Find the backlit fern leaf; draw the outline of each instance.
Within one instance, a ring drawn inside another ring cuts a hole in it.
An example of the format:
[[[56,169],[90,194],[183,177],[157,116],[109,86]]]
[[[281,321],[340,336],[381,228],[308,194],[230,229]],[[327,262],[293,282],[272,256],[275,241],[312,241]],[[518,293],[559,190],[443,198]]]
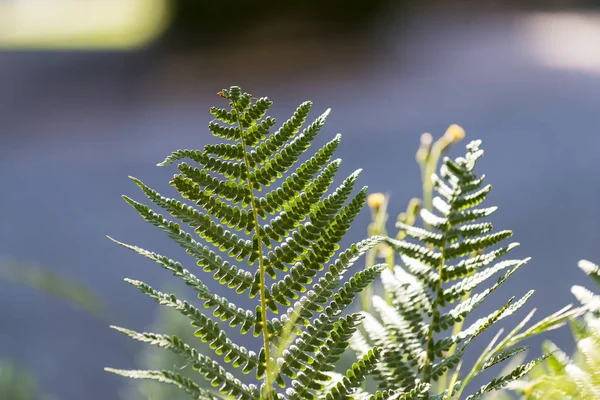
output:
[[[373,375],[382,390],[414,391],[421,384],[428,384],[428,391],[416,397],[426,399],[449,399],[451,389],[453,398],[458,399],[467,383],[480,372],[519,353],[521,348],[501,352],[478,365],[461,381],[456,381],[452,388],[440,387],[436,390],[434,383],[457,367],[470,343],[498,321],[512,314],[524,304],[533,292],[528,293],[518,301],[510,300],[500,309],[464,328],[461,323],[491,294],[528,260],[511,260],[494,263],[518,244],[513,244],[497,247],[513,234],[509,231],[492,232],[492,224],[481,220],[492,214],[497,207],[480,207],[491,189],[474,171],[476,161],[481,157],[480,140],[468,144],[466,155],[455,160],[444,158],[438,175],[434,174],[430,180],[438,196],[432,200],[432,210],[422,209],[420,215],[423,221],[423,228],[401,222],[397,224],[406,240],[387,239],[388,246],[400,255],[404,266],[392,266],[381,274],[388,301],[375,297],[372,304],[380,323],[374,315],[363,321],[364,337],[355,336],[352,345],[361,357],[372,342],[385,352],[378,362],[378,371]],[[542,359],[539,359],[485,385],[470,398],[474,399],[486,392],[500,388],[510,381],[518,379]],[[485,282],[503,270],[507,271],[490,287],[473,294]]]
[[[178,150],[158,165],[166,165],[183,160],[171,182],[182,199],[167,198],[132,177],[149,201],[179,222],[171,221],[146,205],[125,196],[125,200],[147,221],[159,228],[196,260],[198,273],[167,257],[130,245],[117,243],[155,262],[196,291],[199,302],[181,300],[173,294],[164,293],[138,280],[126,280],[159,304],[176,310],[191,321],[199,341],[206,342],[212,355],[201,354],[195,347],[175,336],[137,332],[122,328],[115,329],[133,338],[171,351],[179,355],[224,397],[240,399],[342,399],[354,396],[364,378],[376,365],[381,351],[369,348],[358,362],[332,388],[326,385],[337,361],[347,347],[362,318],[360,314],[343,314],[356,295],[376,278],[385,266],[378,265],[345,277],[356,260],[384,239],[376,236],[351,246],[337,255],[339,244],[366,200],[365,188],[352,196],[358,173],[351,174],[336,190],[327,195],[340,163],[331,159],[340,141],[339,135],[291,171],[322,128],[329,111],[301,130],[311,108],[311,102],[301,104],[291,118],[274,133],[269,133],[276,120],[265,115],[272,103],[268,98],[255,99],[235,86],[219,94],[229,101],[229,109],[210,108],[215,120],[209,124],[209,131],[215,136],[230,142],[208,145],[202,150]],[[176,385],[196,399],[214,399],[214,392],[203,389],[204,385],[169,371],[127,371],[109,370],[133,378],[151,379]],[[215,281],[236,293],[254,300],[241,306],[212,292],[200,275],[204,272],[210,273]],[[255,351],[235,343],[227,332],[227,325],[262,338]],[[224,363],[244,374],[253,373],[260,382],[246,383],[225,369]],[[279,181],[279,185],[259,198],[256,193]],[[279,312],[279,305],[292,306],[278,318],[268,316]],[[289,348],[278,349],[284,343],[293,343]],[[324,270],[323,274],[313,283],[319,272]],[[297,334],[296,340],[285,335]]]

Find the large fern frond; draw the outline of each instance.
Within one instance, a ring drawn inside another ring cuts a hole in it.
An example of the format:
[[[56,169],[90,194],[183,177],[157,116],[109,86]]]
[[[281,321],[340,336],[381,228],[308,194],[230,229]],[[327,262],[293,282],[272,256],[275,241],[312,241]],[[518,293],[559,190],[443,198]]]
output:
[[[386,266],[380,265],[346,276],[356,260],[384,239],[378,236],[358,243],[338,253],[340,242],[366,200],[365,188],[352,196],[359,171],[346,178],[337,189],[328,194],[341,161],[331,159],[340,141],[339,135],[293,169],[325,123],[329,110],[302,129],[313,104],[304,102],[276,132],[270,133],[276,121],[265,115],[272,103],[268,98],[255,99],[236,86],[218,93],[230,103],[228,109],[211,108],[214,119],[209,125],[209,132],[227,142],[208,145],[202,150],[179,150],[167,157],[159,166],[182,161],[171,183],[182,198],[169,198],[152,189],[136,178],[131,178],[153,207],[124,196],[125,201],[147,221],[161,230],[195,259],[199,269],[195,271],[165,256],[117,241],[121,245],[155,262],[196,291],[199,301],[186,301],[137,280],[126,280],[160,305],[173,308],[190,320],[200,341],[207,343],[210,354],[201,354],[193,344],[165,334],[145,333],[114,327],[120,332],[137,340],[169,350],[188,362],[208,384],[217,388],[220,395],[240,399],[340,399],[355,396],[365,376],[375,368],[381,351],[369,348],[360,360],[334,385],[327,386],[336,362],[347,347],[362,318],[359,314],[343,314],[358,292],[372,282]],[[214,392],[205,389],[205,385],[167,370],[127,371],[108,369],[113,372],[133,378],[151,379],[175,385],[197,399],[214,399]],[[218,284],[252,300],[239,304],[213,292],[202,273],[209,273]],[[234,327],[242,334],[252,332],[263,339],[252,350],[235,343],[229,335],[227,325]],[[243,381],[225,368],[225,364],[243,374],[254,373],[258,382]],[[280,312],[280,305],[290,308],[279,317],[269,316]],[[291,342],[289,347],[279,347]]]

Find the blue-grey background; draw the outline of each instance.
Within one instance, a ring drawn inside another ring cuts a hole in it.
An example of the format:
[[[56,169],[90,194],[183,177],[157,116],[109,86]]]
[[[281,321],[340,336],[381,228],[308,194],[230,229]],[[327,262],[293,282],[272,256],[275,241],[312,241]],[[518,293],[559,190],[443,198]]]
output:
[[[530,287],[537,291],[528,308],[537,307],[538,319],[573,301],[570,285],[590,283],[575,265],[583,257],[600,263],[600,177],[597,157],[600,149],[600,16],[592,9],[517,10],[492,4],[485,7],[432,7],[416,10],[390,9],[369,19],[360,29],[329,34],[326,26],[265,20],[254,33],[212,46],[166,38],[142,50],[114,52],[7,51],[0,53],[0,211],[0,254],[41,265],[88,285],[106,300],[109,313],[106,319],[96,318],[30,289],[0,282],[0,357],[16,359],[36,371],[42,388],[65,400],[117,398],[124,381],[102,371],[103,366],[132,367],[136,347],[107,327],[110,322],[141,330],[152,323],[154,304],[121,281],[127,276],[160,285],[166,275],[155,265],[110,243],[105,235],[184,259],[181,252],[135,214],[120,198],[123,193],[142,199],[128,175],[134,175],[156,189],[172,194],[167,182],[175,169],[154,167],[166,155],[177,148],[199,148],[213,139],[206,130],[209,106],[220,103],[215,92],[234,83],[257,96],[267,95],[275,101],[272,114],[281,121],[303,100],[314,100],[314,116],[330,106],[333,111],[317,143],[323,143],[339,131],[344,137],[337,155],[344,160],[339,176],[363,167],[360,183],[391,195],[390,213],[393,219],[411,197],[420,195],[420,178],[414,155],[422,132],[439,137],[452,122],[464,126],[468,139],[482,138],[486,153],[478,168],[495,187],[487,202],[501,207],[492,220],[499,229],[512,229],[522,246],[514,253],[533,259],[479,310],[487,312],[511,295],[523,295]],[[356,221],[345,243],[363,238],[370,217],[366,208]],[[548,335],[567,350],[574,346],[567,328]],[[540,341],[533,340],[531,353],[538,354]],[[466,141],[451,151],[458,156]],[[515,324],[524,314],[520,314],[506,323]]]

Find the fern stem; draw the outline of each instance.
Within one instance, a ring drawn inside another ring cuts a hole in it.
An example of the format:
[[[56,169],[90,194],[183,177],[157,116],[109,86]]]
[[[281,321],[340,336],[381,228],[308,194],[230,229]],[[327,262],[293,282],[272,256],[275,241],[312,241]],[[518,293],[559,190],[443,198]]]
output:
[[[464,323],[464,319],[454,325],[452,332],[453,337],[457,336],[462,330]],[[447,379],[450,371],[446,371],[440,378],[439,382],[439,386],[442,391],[446,386]],[[457,343],[454,343],[450,348],[445,356],[447,358],[453,355],[456,351]],[[462,296],[460,302],[463,303],[469,299],[471,292],[469,291]],[[450,393],[454,384],[456,380],[456,373],[450,382],[450,386],[448,387],[449,393]],[[458,372],[460,365],[456,367],[456,372]]]
[[[442,153],[448,144],[442,138],[433,143],[427,160],[422,170],[423,198],[423,208],[430,212],[433,212],[433,182],[431,177],[437,169]],[[425,383],[430,383],[431,364],[434,354],[435,343],[433,338],[436,319],[438,318],[439,310],[440,296],[442,296],[442,279],[445,260],[444,259],[443,249],[445,248],[445,239],[441,246],[442,252],[438,269],[439,278],[437,283],[435,300],[432,306],[432,318],[427,335],[426,354],[423,369],[423,379]],[[425,228],[429,230],[432,228],[425,222]],[[430,394],[426,394],[426,399],[429,395]]]
[[[267,370],[265,374],[265,391],[263,394],[266,400],[271,399],[272,377],[268,367],[271,365],[270,350],[270,343],[268,330],[267,328],[268,324],[267,313],[268,309],[265,288],[266,284],[265,277],[265,269],[263,257],[262,239],[260,236],[260,227],[254,199],[254,192],[252,183],[250,180],[250,162],[249,164],[247,149],[244,137],[244,130],[239,118],[239,111],[234,107],[237,123],[239,127],[241,141],[243,149],[243,154],[244,162],[247,172],[246,182],[250,193],[250,204],[254,221],[255,236],[258,244],[259,277],[260,281],[259,294],[262,320],[261,320],[264,342],[264,351]]]
[[[450,146],[456,143],[464,138],[464,130],[460,127],[456,125],[451,125],[440,139],[434,142],[431,147],[427,152],[427,156],[423,163],[419,162],[422,170],[423,196],[423,202],[424,208],[431,212],[433,211],[433,184],[431,177],[437,170],[439,162],[443,154],[448,150]]]
[[[371,283],[360,293],[360,307],[361,311],[367,312],[371,312],[371,301],[373,294],[373,288]],[[371,267],[376,264],[377,256],[377,248],[375,247],[368,251],[365,257],[365,269]],[[367,237],[373,236],[375,234],[371,234]]]
[[[446,245],[444,234],[444,239],[441,244],[442,252],[440,258],[438,270],[439,278],[436,287],[436,294],[434,302],[432,306],[432,320],[429,326],[426,338],[426,352],[422,372],[423,370],[423,379],[424,383],[430,383],[431,377],[430,375],[432,363],[435,353],[434,333],[437,321],[439,318],[439,311],[440,299],[443,295],[442,282],[443,284],[443,274],[445,259],[443,250]]]

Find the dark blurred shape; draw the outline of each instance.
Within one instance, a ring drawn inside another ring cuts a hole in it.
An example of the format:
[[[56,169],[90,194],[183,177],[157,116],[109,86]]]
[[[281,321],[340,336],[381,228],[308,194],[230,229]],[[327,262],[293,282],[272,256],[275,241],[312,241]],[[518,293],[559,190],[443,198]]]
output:
[[[330,1],[314,0],[306,0],[301,2],[270,0],[255,1],[233,0],[226,1],[216,0],[201,1],[195,0],[175,0],[173,4],[173,14],[174,18],[169,32],[174,38],[209,44],[225,39],[230,40],[238,40],[242,38],[244,33],[249,32],[266,23],[286,23],[303,22],[297,26],[305,28],[307,24],[326,28],[329,33],[343,33],[348,31],[367,27],[374,19],[390,8],[392,4],[396,7],[408,4],[408,2],[393,2],[389,0],[334,0]]]
[[[443,13],[450,7],[457,7],[467,10],[472,7],[477,11],[487,7],[491,9],[552,10],[558,11],[567,9],[596,8],[600,6],[600,0],[557,0],[551,1],[535,0],[469,1],[451,0],[443,3],[427,0],[416,3],[408,0],[332,0],[328,1],[318,0],[306,0],[301,2],[270,0],[255,1],[235,0],[224,1],[218,0],[173,0],[172,5],[173,20],[168,31],[170,36],[185,43],[196,42],[207,44],[215,43],[225,40],[241,40],[244,34],[265,24],[303,22],[297,26],[314,25],[327,31],[328,34],[342,34],[367,28],[379,18],[393,13],[397,16],[414,12]]]

